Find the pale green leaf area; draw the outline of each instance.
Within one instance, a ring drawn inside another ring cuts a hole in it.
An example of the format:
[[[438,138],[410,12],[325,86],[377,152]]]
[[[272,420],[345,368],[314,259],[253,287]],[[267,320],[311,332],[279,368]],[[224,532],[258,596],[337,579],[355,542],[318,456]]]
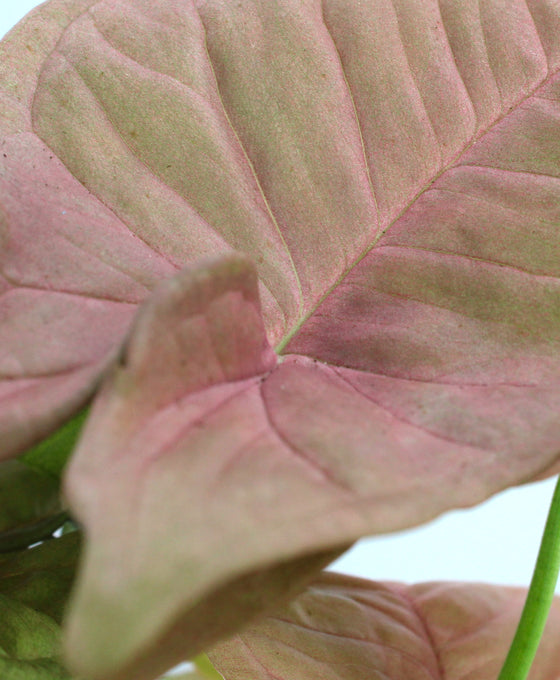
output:
[[[41,659],[29,660],[7,659],[0,656],[0,677],[4,680],[76,680],[64,667],[61,662],[53,659]]]
[[[4,595],[0,595],[0,647],[4,654],[0,659],[0,677],[12,680],[47,680],[70,679],[71,675],[64,668],[59,658],[60,654],[60,626],[50,617]]]
[[[204,679],[211,680],[222,680],[223,676],[217,671],[207,655],[205,654],[201,654],[194,659],[193,662],[195,665],[197,670]]]
[[[59,637],[59,627],[50,617],[4,595],[0,594],[0,603],[2,615],[0,626],[0,646],[10,656],[21,659],[33,659],[50,656],[58,651]]]
[[[64,537],[50,540],[32,548],[4,555],[0,561],[0,679],[5,680],[72,680],[72,676],[63,663],[60,656],[61,642],[61,621],[73,579],[79,552],[80,538],[76,531]]]

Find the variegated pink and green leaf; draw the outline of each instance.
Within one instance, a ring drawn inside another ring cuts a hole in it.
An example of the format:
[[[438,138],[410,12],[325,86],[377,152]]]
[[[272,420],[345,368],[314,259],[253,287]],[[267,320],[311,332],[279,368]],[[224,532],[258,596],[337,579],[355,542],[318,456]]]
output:
[[[450,0],[50,0],[27,17],[0,45],[0,457],[20,456],[92,408],[65,475],[65,500],[87,538],[65,628],[69,666],[80,675],[107,680],[153,678],[184,657],[195,654],[296,594],[338,553],[361,536],[414,526],[450,508],[473,505],[503,488],[553,474],[560,469],[560,8],[555,0],[465,1]]]
[[[297,600],[211,649],[210,658],[226,680],[361,680],[365,677],[397,680],[495,680],[498,676],[521,612],[526,593],[519,588],[448,582],[423,583],[410,586],[396,583],[378,583],[325,572]],[[540,647],[529,676],[530,680],[556,680],[560,664],[560,600],[555,600]]]

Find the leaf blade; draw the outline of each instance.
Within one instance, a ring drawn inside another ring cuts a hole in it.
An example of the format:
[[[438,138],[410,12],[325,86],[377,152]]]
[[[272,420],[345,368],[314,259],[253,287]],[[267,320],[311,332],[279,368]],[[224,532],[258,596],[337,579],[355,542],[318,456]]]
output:
[[[294,602],[232,638],[215,646],[209,653],[210,658],[226,680],[263,680],[272,676],[280,680],[321,677],[331,680],[357,680],[367,674],[382,674],[390,680],[426,679],[451,680],[472,676],[485,680],[492,680],[498,673],[523,604],[525,593],[523,589],[482,584],[446,583],[430,583],[407,586],[395,583],[378,583],[325,572]],[[557,598],[531,677],[537,680],[552,680],[558,663],[557,631],[560,624]]]

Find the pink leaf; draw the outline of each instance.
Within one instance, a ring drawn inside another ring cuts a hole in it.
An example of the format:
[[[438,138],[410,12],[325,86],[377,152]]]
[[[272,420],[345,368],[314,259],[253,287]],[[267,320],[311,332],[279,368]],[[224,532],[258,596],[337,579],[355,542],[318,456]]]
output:
[[[226,680],[306,680],[359,680],[378,677],[390,680],[495,680],[501,669],[517,624],[526,594],[525,589],[477,584],[434,582],[410,586],[394,583],[377,583],[325,572],[294,602],[215,647],[209,653],[212,662]],[[556,680],[560,661],[560,651],[557,642],[560,631],[560,600],[556,598],[529,680]]]
[[[155,667],[210,642],[199,639],[192,613],[209,622],[212,602],[220,602],[228,623],[206,628],[216,638],[240,623],[244,609],[225,604],[241,578],[261,580],[247,618],[301,587],[332,553],[365,534],[390,531],[422,522],[451,507],[471,505],[506,487],[557,471],[560,434],[559,129],[560,11],[553,0],[514,0],[504,13],[502,3],[427,2],[256,0],[51,0],[28,17],[0,47],[0,456],[13,457],[57,427],[93,398],[92,415],[69,470],[66,487],[72,509],[87,528],[88,544],[68,626],[72,663],[93,677],[127,676],[139,658]],[[281,580],[282,563],[293,568],[292,586]]]
[[[291,482],[291,469],[283,463],[281,454],[271,458],[276,444],[264,418],[259,386],[276,364],[276,354],[269,348],[259,313],[256,274],[247,259],[230,255],[183,272],[161,285],[141,308],[118,366],[97,397],[82,440],[70,465],[67,478],[67,496],[74,512],[87,528],[89,542],[68,626],[67,651],[76,673],[105,678],[154,677],[191,652],[198,652],[280,598],[296,594],[311,576],[341,552],[330,547],[307,556],[295,555],[287,534],[285,560],[277,537],[264,535],[277,519],[277,494]],[[259,512],[255,513],[255,500],[244,484],[236,484],[231,477],[243,479],[247,465],[271,473],[268,486],[258,488]]]

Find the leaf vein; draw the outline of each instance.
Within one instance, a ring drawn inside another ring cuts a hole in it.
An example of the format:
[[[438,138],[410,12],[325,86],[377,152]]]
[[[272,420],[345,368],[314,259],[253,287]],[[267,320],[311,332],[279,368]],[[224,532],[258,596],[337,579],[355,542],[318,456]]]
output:
[[[311,456],[291,442],[285,434],[281,432],[277,425],[274,423],[261,383],[260,387],[261,399],[263,405],[263,409],[269,429],[289,452],[312,470],[315,474],[319,474],[323,481],[342,490],[347,493],[354,494],[353,489],[344,482],[336,478],[330,470],[319,462],[315,457]]]
[[[400,423],[413,427],[428,435],[440,440],[454,445],[479,451],[486,451],[481,447],[457,440],[418,423],[391,409],[381,401],[376,399],[371,395],[364,392],[338,370],[333,367],[333,372],[343,381],[348,385],[358,394],[368,401],[382,409]]]
[[[321,0],[321,8],[323,25],[328,33],[337,56],[341,71],[353,109],[361,145],[362,155],[367,176],[369,186],[373,201],[375,205],[377,217],[377,221],[379,224],[379,211],[377,198],[371,175],[371,171],[366,150],[365,138],[363,132],[363,126],[360,120],[356,103],[344,66],[343,60],[333,35],[327,24],[324,9],[324,0]]]
[[[210,54],[207,37],[206,28],[201,18],[201,23],[204,27],[205,31],[205,47],[208,63],[213,74],[217,92],[222,108],[223,113],[233,134],[237,141],[253,177],[271,220],[282,243],[292,268],[298,288],[299,296],[299,313],[302,314],[303,306],[303,290],[299,274],[292,255],[263,187],[255,167],[235,127],[227,110],[224,99],[221,93],[217,76]]]
[[[428,677],[433,678],[433,675],[424,663],[405,651],[387,643],[365,638],[359,638],[349,635],[322,630],[293,621],[275,616],[270,616],[269,618],[302,630],[322,635],[360,643],[368,646],[370,645],[393,653],[398,656],[411,662],[411,664],[425,671]],[[300,649],[296,649],[301,653],[316,661],[325,662]],[[276,642],[294,648],[286,643],[277,638],[273,638]],[[356,665],[363,666],[368,665],[364,662]],[[329,666],[333,663],[330,659]],[[369,670],[377,670],[370,667]],[[375,610],[371,605],[369,607]]]
[[[378,246],[377,251],[379,252],[383,250],[398,249],[428,253],[446,256],[454,258],[465,259],[477,263],[485,264],[502,269],[504,268],[513,270],[517,272],[534,278],[551,279],[556,282],[560,282],[560,277],[550,274],[538,274],[510,263],[471,255],[464,253],[455,252],[438,249],[392,243],[390,245],[382,246]]]

